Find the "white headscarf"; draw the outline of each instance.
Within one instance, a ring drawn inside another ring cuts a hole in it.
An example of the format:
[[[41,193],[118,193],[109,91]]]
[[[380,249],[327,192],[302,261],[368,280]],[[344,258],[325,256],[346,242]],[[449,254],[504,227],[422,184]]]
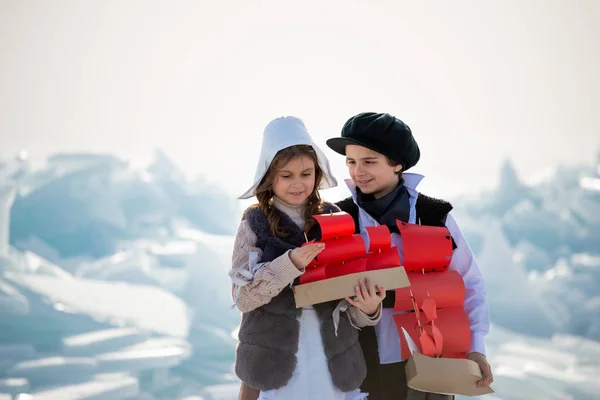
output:
[[[254,183],[239,199],[247,199],[253,197],[257,188],[267,171],[276,154],[281,150],[296,145],[311,145],[316,152],[319,166],[323,172],[323,176],[321,182],[317,183],[318,189],[325,189],[337,186],[337,182],[332,174],[328,160],[323,152],[314,142],[302,120],[296,117],[289,116],[275,119],[268,124],[264,130],[261,151],[256,171]]]

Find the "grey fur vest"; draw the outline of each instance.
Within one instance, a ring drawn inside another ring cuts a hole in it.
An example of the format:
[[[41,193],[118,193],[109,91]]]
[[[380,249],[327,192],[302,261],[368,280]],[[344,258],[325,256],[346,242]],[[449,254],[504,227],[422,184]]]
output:
[[[242,315],[235,367],[236,374],[245,384],[262,391],[280,388],[287,385],[296,367],[299,335],[299,323],[298,318],[303,310],[296,308],[293,293],[290,287],[286,287],[283,291],[263,306]],[[366,366],[361,348],[358,342],[358,331],[352,327],[347,317],[340,319],[337,337],[335,336],[332,315],[338,301],[313,305],[320,322],[321,335],[333,383],[340,391],[347,392],[359,388],[366,375]],[[282,240],[271,234],[266,216],[260,209],[251,207],[246,211],[243,218],[248,221],[257,238],[257,246],[263,250],[261,262],[271,261],[289,250],[300,246],[305,240],[303,232],[285,213],[281,212],[280,224],[287,229],[289,236]],[[339,211],[337,206],[327,203],[324,212]]]

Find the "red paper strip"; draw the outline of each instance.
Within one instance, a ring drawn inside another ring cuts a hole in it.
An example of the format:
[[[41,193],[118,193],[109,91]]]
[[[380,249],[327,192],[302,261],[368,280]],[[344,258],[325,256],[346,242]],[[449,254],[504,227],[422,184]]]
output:
[[[328,279],[330,278],[357,273],[366,271],[367,261],[366,257],[361,259],[353,260],[346,263],[341,263],[331,264],[327,265],[326,274]]]
[[[390,268],[397,267],[401,265],[401,263],[397,248],[394,246],[382,251],[381,253],[370,253],[367,257],[367,270],[374,270]]]
[[[435,324],[439,329],[443,338],[442,358],[448,358],[457,355],[463,354],[469,351],[470,343],[470,326],[465,312],[462,306],[439,309],[437,310],[438,318]],[[401,339],[403,358],[408,358],[409,352],[406,342],[400,327],[404,327],[415,343],[419,343],[421,335],[414,312],[393,315]],[[425,321],[422,318],[422,325]],[[422,347],[419,351],[423,352]],[[423,318],[423,313],[420,317]]]
[[[429,273],[410,273],[407,275],[412,286],[395,290],[395,298],[394,311],[404,311],[413,310],[413,305],[411,299],[411,293],[419,304],[423,303],[425,299],[429,296],[434,299],[438,308],[443,308],[460,306],[464,305],[465,293],[464,281],[457,271],[451,270],[452,271]]]
[[[372,253],[373,252],[390,248],[392,244],[391,235],[389,228],[385,225],[381,225],[379,226],[369,226],[365,228],[367,232],[368,238],[368,252]]]
[[[420,349],[422,354],[427,356],[432,357],[436,356],[436,346],[432,337],[429,333],[428,333],[424,331],[423,332],[419,337],[419,342],[421,345]]]
[[[420,330],[421,334],[419,338],[422,348],[422,354],[431,357],[437,357],[441,356],[443,349],[443,337],[439,329],[435,324],[437,317],[436,303],[431,297],[427,297],[419,306],[423,313],[424,318],[427,322],[420,320],[421,329]],[[421,317],[418,311],[417,303],[415,301],[414,306],[416,312],[415,316],[417,320]]]
[[[327,269],[327,265],[321,265],[313,268],[306,268],[304,274],[300,276],[300,284],[304,284],[321,280],[328,278],[326,274]]]
[[[342,212],[336,212],[338,213],[328,214],[312,215],[318,222],[320,229],[320,241],[322,241],[352,235],[355,231],[355,224],[353,218],[348,213]]]
[[[325,248],[317,257],[317,263],[320,264],[339,263],[337,262],[347,261],[363,257],[366,255],[366,247],[363,239],[359,234],[352,235],[333,240],[325,241]]]
[[[413,224],[409,224],[396,220],[402,239],[404,251],[404,266],[407,272],[423,272],[442,271],[447,269],[450,264],[452,256],[452,241],[448,229],[444,227],[424,226]]]
[[[441,332],[437,326],[434,321],[432,321],[423,326],[426,333],[431,336],[435,345],[435,355],[440,355],[443,351],[443,336]]]
[[[423,301],[419,303],[421,309],[425,315],[427,321],[433,321],[437,320],[436,304],[434,300],[432,298],[428,297],[423,300]]]

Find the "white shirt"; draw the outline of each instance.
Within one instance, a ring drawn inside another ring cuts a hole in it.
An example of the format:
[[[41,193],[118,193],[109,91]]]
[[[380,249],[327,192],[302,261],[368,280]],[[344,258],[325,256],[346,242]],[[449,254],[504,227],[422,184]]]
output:
[[[469,322],[471,332],[470,351],[486,354],[484,338],[489,332],[490,319],[485,282],[470,248],[452,215],[448,214],[445,224],[457,246],[453,253],[452,259],[449,269],[457,271],[464,280],[466,290],[464,306]],[[380,363],[385,364],[399,362],[406,358],[401,353],[400,337],[394,322],[393,316],[404,312],[395,312],[390,308],[384,308],[380,322],[376,326]],[[406,188],[410,196],[409,202],[410,208],[409,223],[416,223],[416,205],[418,194],[416,187],[425,176],[412,173],[403,173]],[[367,226],[376,226],[380,224],[364,210],[359,207],[359,221],[362,229]],[[403,249],[401,236],[392,232],[392,242],[398,249],[401,261],[403,261]],[[356,187],[350,179],[345,180],[351,192],[354,202],[358,205],[356,197]]]

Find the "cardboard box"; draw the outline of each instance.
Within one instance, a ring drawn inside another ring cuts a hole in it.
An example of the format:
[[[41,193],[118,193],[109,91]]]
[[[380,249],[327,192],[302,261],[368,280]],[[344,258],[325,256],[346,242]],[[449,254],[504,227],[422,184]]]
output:
[[[410,282],[403,266],[356,273],[294,286],[293,289],[297,308],[353,296],[355,295],[355,288],[358,284],[360,279],[368,277],[374,285],[379,285],[389,290],[410,286]]]
[[[406,331],[402,328],[405,337],[408,343],[411,354],[406,366],[406,378],[409,387],[415,390],[434,393],[452,395],[476,396],[494,393],[494,390],[489,386],[480,388],[476,386],[476,382],[482,379],[482,374],[478,364],[472,360],[464,359],[442,358],[434,358],[422,355]]]

